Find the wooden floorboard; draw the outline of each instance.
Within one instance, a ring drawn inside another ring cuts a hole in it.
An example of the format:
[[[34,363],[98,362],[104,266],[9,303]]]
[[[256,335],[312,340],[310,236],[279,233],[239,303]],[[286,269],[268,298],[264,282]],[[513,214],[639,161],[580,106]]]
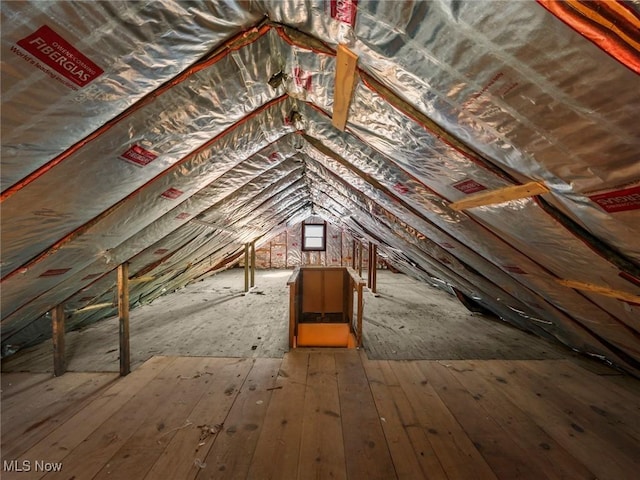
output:
[[[253,360],[253,365],[242,385],[225,421],[222,433],[215,438],[211,449],[200,466],[201,470],[197,475],[196,479],[209,479],[246,478],[257,443],[266,415],[280,366],[282,360],[276,359],[260,358]]]
[[[179,357],[172,366],[171,375],[150,383],[147,389],[122,408],[121,412],[127,412],[124,418],[112,417],[116,434],[118,438],[118,448],[105,465],[93,478],[101,480],[108,479],[120,479],[143,478],[153,466],[178,430],[192,425],[189,414],[199,399],[203,395],[207,385],[201,378],[209,372],[206,368],[207,359],[195,357]],[[127,432],[116,430],[118,425],[127,425]],[[115,442],[110,443],[113,451]],[[153,401],[156,396],[160,401]]]
[[[306,386],[306,392],[302,414],[303,418],[298,473],[297,479],[309,479],[328,478],[343,479],[347,478],[346,471],[345,449],[340,414],[340,403],[335,362],[335,354],[321,352],[310,355]]]
[[[511,433],[514,445],[529,453],[528,465],[533,469],[545,472],[538,478],[587,479],[593,479],[593,474],[532,419],[527,410],[526,405],[511,401],[491,380],[478,374],[472,365],[463,361],[445,363],[435,362],[430,366],[435,370],[440,370],[454,377],[468,391],[473,402],[482,406],[487,415],[505,430]]]
[[[388,367],[388,362],[369,360],[362,353],[362,358],[368,380],[378,412],[385,437],[392,459],[397,477],[404,480],[427,477],[431,479],[447,479],[446,475],[423,431],[418,425],[407,399],[397,381],[393,381],[389,371],[385,377],[384,367]]]
[[[453,478],[496,479],[494,473],[471,440],[442,400],[419,369],[417,362],[406,361],[390,362],[393,372],[396,376],[414,411],[418,424],[424,431],[448,477]]]
[[[3,480],[37,478],[75,480],[145,478],[149,480],[214,479],[449,479],[635,479],[640,468],[640,402],[634,384],[586,370],[571,360],[492,360],[418,361],[370,360],[364,351],[337,349],[300,349],[276,358],[153,357],[125,378],[99,373],[69,374],[56,378],[19,373],[3,378]],[[45,472],[37,462],[59,462],[60,472]],[[27,465],[31,471],[15,471]]]
[[[304,351],[295,351],[285,356],[279,370],[275,386],[273,387],[271,400],[268,407],[265,420],[253,457],[248,477],[252,479],[273,479],[288,480],[297,478],[303,424],[305,400],[309,362],[309,353]]]
[[[499,388],[510,400],[524,408],[533,419],[572,455],[582,462],[599,479],[635,479],[640,468],[640,448],[636,441],[630,441],[624,433],[610,426],[595,412],[589,412],[569,395],[564,394],[553,384],[529,373],[521,362],[492,361],[480,362],[468,362],[473,364],[476,371],[490,378],[495,388]],[[557,381],[561,382],[562,378],[558,376]]]
[[[433,362],[418,362],[418,365],[428,381],[453,415],[497,477],[503,478],[536,480],[542,478],[549,478],[548,473],[539,464],[530,461],[530,452],[518,444],[510,428],[497,422],[489,411],[485,410],[484,406],[475,401],[471,393],[447,370],[440,368]]]
[[[374,400],[360,357],[354,354],[346,355],[342,353],[335,355],[340,405],[339,415],[341,416],[347,474],[348,478],[360,478],[386,480],[396,479],[396,474],[381,424],[380,416],[376,408]]]
[[[24,382],[26,387],[7,398],[3,395],[1,420],[2,428],[2,441],[1,450],[3,459],[17,457],[29,448],[35,440],[47,435],[58,425],[63,423],[88,403],[95,394],[115,380],[117,375],[109,373],[71,373],[58,377],[47,375],[48,379],[41,379],[36,383]],[[20,383],[20,379],[16,378],[14,384]],[[24,424],[27,418],[29,423]],[[7,374],[11,376],[16,374]]]
[[[223,431],[226,418],[253,363],[250,359],[229,358],[209,358],[207,363],[205,372],[199,376],[206,385],[206,390],[193,409],[184,419],[185,428],[179,428],[167,444],[160,456],[145,478],[149,480],[155,480],[160,478],[183,479],[193,479],[199,471],[217,436]]]
[[[52,378],[52,375],[47,373],[37,373],[26,371],[28,372],[2,372],[0,379],[1,396],[3,404],[10,398],[21,392],[30,388],[35,385],[48,381]]]
[[[113,440],[117,440],[113,433],[101,427],[111,416],[120,412],[130,399],[143,390],[151,380],[156,379],[168,368],[175,359],[170,357],[157,357],[152,359],[136,371],[136,375],[130,375],[120,379],[107,389],[101,392],[94,400],[48,434],[37,441],[23,454],[14,459],[20,463],[29,462],[33,468],[27,472],[21,472],[3,471],[3,480],[12,478],[27,479],[32,479],[42,478],[47,472],[35,468],[35,462],[53,463],[62,462],[65,473],[72,469],[81,468],[83,463],[93,461],[92,457],[81,458],[82,462],[64,462],[67,456],[84,443],[95,431],[103,439],[107,445]],[[154,402],[159,401],[155,397]],[[108,460],[107,456],[104,461]]]

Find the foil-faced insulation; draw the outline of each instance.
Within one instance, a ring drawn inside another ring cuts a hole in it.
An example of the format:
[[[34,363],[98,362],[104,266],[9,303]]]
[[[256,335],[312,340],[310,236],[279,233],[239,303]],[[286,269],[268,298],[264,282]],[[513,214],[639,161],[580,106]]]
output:
[[[256,23],[265,14],[255,11],[248,11],[238,2],[179,2],[161,0],[157,2],[6,2],[2,8],[2,58],[11,68],[2,68],[2,154],[3,162],[2,189],[9,187],[69,148],[175,76],[232,36]],[[76,65],[60,64],[61,69],[48,68],[35,55],[37,51],[47,55],[54,64],[65,56]],[[109,144],[108,152],[116,157],[120,153],[114,144]],[[82,118],[82,122],[67,123],[74,118]],[[153,138],[142,139],[154,147]]]
[[[239,262],[245,242],[257,242],[261,264],[273,267],[351,264],[353,240],[377,243],[383,258],[403,271],[453,292],[453,287],[520,327],[634,368],[640,361],[638,307],[634,302],[566,286],[567,280],[638,296],[637,264],[640,259],[640,164],[636,159],[640,140],[634,120],[640,105],[640,78],[534,2],[422,2],[407,3],[304,0],[240,2],[149,2],[12,2],[2,7],[2,268],[2,345],[22,345],[43,337],[49,309],[65,300],[73,328],[114,314],[114,270],[121,262],[130,262],[133,306]],[[355,87],[345,133],[331,126],[336,88],[334,47],[341,42],[359,56]],[[545,184],[550,193],[455,211],[450,202],[532,180]],[[326,253],[300,251],[300,223],[312,215],[329,221]]]

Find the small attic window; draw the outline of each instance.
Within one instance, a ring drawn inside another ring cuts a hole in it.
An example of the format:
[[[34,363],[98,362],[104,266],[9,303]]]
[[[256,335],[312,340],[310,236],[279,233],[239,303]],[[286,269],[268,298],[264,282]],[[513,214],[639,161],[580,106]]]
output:
[[[302,251],[326,251],[326,222],[321,224],[307,224],[303,223],[302,228]]]

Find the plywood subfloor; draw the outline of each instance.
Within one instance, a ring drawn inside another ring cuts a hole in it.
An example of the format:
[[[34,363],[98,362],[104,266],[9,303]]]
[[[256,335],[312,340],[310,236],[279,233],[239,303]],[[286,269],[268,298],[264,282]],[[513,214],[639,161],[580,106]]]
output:
[[[347,479],[561,479],[635,479],[640,468],[640,393],[637,380],[621,376],[599,375],[583,368],[572,359],[427,361],[369,360],[363,350],[301,349],[276,358],[153,357],[128,376],[116,379],[106,374],[68,374],[55,379],[36,374],[3,373],[2,432],[3,480],[40,478],[55,479],[275,479],[338,478]],[[30,466],[29,472],[7,471],[17,466]],[[62,470],[46,474],[35,467]],[[39,403],[25,410],[25,402]]]
[[[281,358],[288,349],[288,311],[289,293],[286,284],[291,270],[261,270],[256,272],[256,287],[246,294],[242,291],[244,279],[242,269],[232,269],[201,281],[131,311],[131,360],[134,368],[155,355]],[[364,325],[364,343],[371,359],[546,359],[563,357],[569,349],[521,331],[495,318],[469,312],[454,296],[404,275],[381,270],[378,275],[378,296],[365,292]],[[72,371],[118,371],[118,319],[111,317],[80,331],[68,332],[66,340],[68,369]],[[2,360],[2,371],[52,372],[52,345],[50,340]]]

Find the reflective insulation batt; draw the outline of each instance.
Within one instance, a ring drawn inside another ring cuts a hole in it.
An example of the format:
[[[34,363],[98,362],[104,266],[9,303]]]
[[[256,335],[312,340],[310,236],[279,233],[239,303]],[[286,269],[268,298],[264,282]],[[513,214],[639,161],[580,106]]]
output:
[[[128,262],[133,308],[216,272],[242,263],[245,243],[256,242],[259,266],[286,269],[300,265],[352,265],[354,241],[377,244],[381,258],[392,267],[450,292],[459,291],[518,327],[640,373],[640,135],[637,118],[640,107],[640,78],[631,59],[613,55],[604,45],[563,23],[542,1],[473,1],[385,2],[361,0],[271,0],[210,2],[161,0],[154,2],[6,2],[2,8],[2,355],[50,337],[50,309],[64,302],[69,328],[78,328],[117,313],[115,269]],[[345,130],[335,127],[338,92],[336,48],[340,44],[358,57]],[[458,209],[456,202],[534,181],[544,192]],[[328,222],[326,252],[304,252],[300,244],[303,222]],[[638,6],[625,3],[630,17],[640,18]]]

